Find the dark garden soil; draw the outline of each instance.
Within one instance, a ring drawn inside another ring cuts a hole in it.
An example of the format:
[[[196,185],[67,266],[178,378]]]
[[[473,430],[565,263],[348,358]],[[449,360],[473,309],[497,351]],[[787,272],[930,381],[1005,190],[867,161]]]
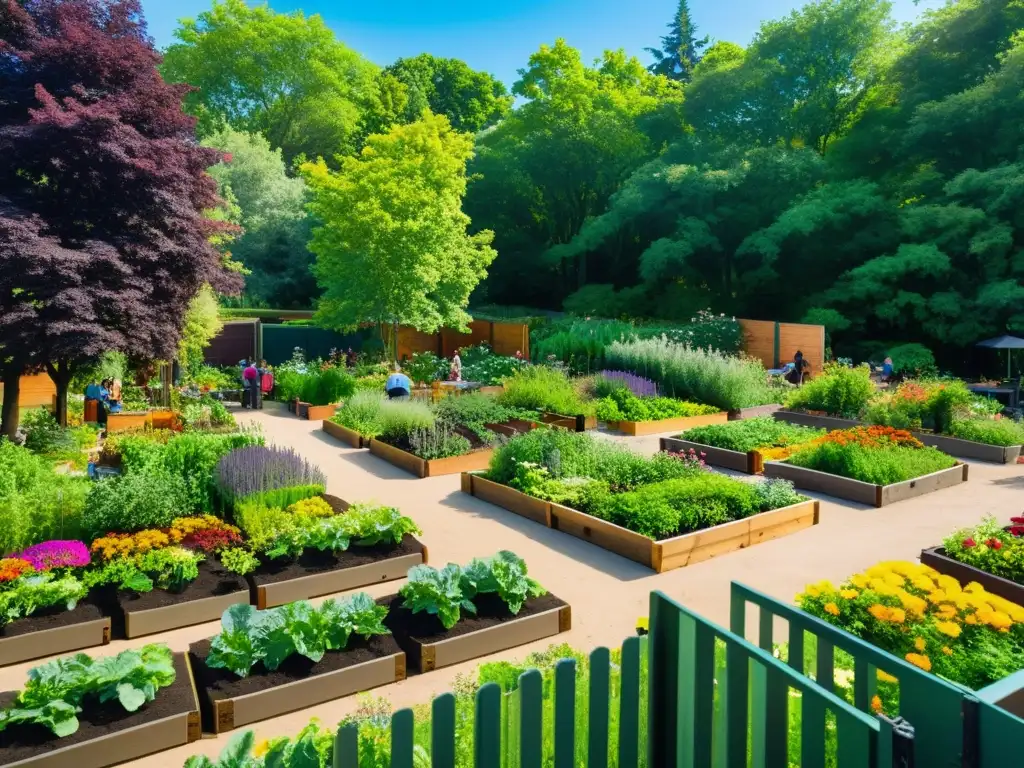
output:
[[[269,671],[260,663],[253,667],[248,677],[240,678],[229,670],[209,667],[204,663],[210,652],[211,640],[204,640],[191,644],[189,651],[199,695],[204,730],[214,732],[213,711],[213,702],[259,692],[308,678],[325,674],[399,653],[401,649],[392,636],[373,636],[369,641],[354,636],[345,651],[330,651],[317,663],[299,654],[293,655],[274,671]]]
[[[256,571],[249,575],[249,579],[257,586],[287,581],[328,571],[345,569],[364,565],[382,560],[423,552],[423,545],[413,535],[406,535],[399,545],[384,544],[368,547],[351,546],[349,550],[337,553],[308,550],[296,560],[282,559],[265,561]]]
[[[64,603],[38,611],[31,616],[20,619],[0,627],[0,640],[11,637],[102,619],[105,614],[97,603],[87,600],[80,601],[74,610],[67,610]]]
[[[191,678],[187,669],[184,653],[174,655],[175,683],[158,691],[154,700],[133,713],[127,713],[116,699],[104,704],[86,701],[78,717],[80,722],[79,729],[70,736],[59,738],[46,728],[36,725],[13,725],[0,732],[0,765],[6,765],[98,738],[174,715],[195,711],[195,706]],[[18,693],[13,691],[0,693],[0,708],[9,707]]]
[[[153,609],[213,597],[217,597],[250,589],[245,578],[229,571],[219,564],[214,555],[207,555],[207,560],[198,565],[199,576],[188,584],[182,592],[173,592],[156,588],[144,594],[124,592],[118,594],[118,602],[123,610],[133,612]]]
[[[496,593],[479,596],[473,601],[477,609],[476,615],[462,611],[460,619],[452,629],[446,630],[435,615],[422,612],[415,614],[401,605],[405,599],[397,595],[380,598],[377,603],[390,607],[384,624],[390,629],[401,646],[409,653],[409,646],[416,646],[420,643],[434,643],[482,630],[510,621],[523,618],[567,605],[565,601],[549,593],[543,596],[527,600],[518,614],[513,615],[503,600]]]

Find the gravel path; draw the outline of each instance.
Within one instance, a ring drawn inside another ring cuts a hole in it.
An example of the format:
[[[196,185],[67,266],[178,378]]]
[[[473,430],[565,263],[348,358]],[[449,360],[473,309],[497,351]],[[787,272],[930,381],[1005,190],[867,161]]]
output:
[[[532,576],[572,606],[573,629],[558,638],[587,651],[598,645],[616,646],[634,632],[636,619],[647,614],[648,594],[656,588],[723,626],[728,624],[729,583],[734,579],[789,602],[805,583],[826,578],[837,581],[881,559],[914,559],[923,547],[936,544],[954,528],[975,523],[988,513],[1004,519],[1023,510],[1024,466],[971,465],[969,483],[877,510],[823,496],[820,525],[790,536],[657,576],[648,569],[579,540],[545,528],[462,493],[458,476],[417,479],[363,450],[347,448],[324,433],[319,422],[300,421],[276,403],[267,403],[264,412],[242,415],[239,420],[260,423],[269,443],[290,445],[326,471],[329,492],[350,501],[371,500],[397,506],[421,525],[432,564],[461,563],[508,548],[526,559]],[[447,689],[455,675],[471,671],[478,662],[471,662],[375,690],[398,707],[429,701],[430,697]],[[357,708],[355,696],[256,724],[257,738],[295,734],[314,716],[331,725]],[[130,763],[154,768],[179,767],[191,753],[217,754],[230,737],[225,735]],[[216,633],[215,623],[156,636],[176,650],[184,650],[189,643]],[[0,671],[0,690],[19,686],[30,663]],[[607,436],[646,454],[657,450],[657,437],[623,438]],[[490,658],[518,658],[551,642],[543,640]],[[401,582],[392,582],[367,589],[374,597],[393,593]],[[113,652],[146,643],[146,639],[114,642],[105,651]]]

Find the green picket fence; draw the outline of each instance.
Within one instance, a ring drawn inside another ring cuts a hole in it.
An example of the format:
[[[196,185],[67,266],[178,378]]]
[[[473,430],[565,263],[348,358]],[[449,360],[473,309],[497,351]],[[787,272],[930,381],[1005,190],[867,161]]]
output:
[[[805,652],[809,640],[815,644],[816,656],[813,672],[815,683],[831,691],[835,690],[835,650],[842,650],[854,658],[853,696],[855,708],[864,713],[870,712],[870,702],[876,691],[878,669],[898,679],[899,689],[899,714],[913,726],[916,764],[930,768],[960,768],[964,766],[965,744],[969,753],[976,735],[965,736],[965,707],[967,701],[976,702],[969,690],[927,672],[832,625],[742,584],[733,581],[731,589],[730,630],[740,636],[746,636],[747,606],[755,606],[758,613],[758,646],[771,653],[775,640],[775,631],[781,623],[785,629],[781,635],[788,644],[788,665],[800,674],[806,671]],[[986,717],[995,722],[999,713],[1008,714],[990,704]]]
[[[493,682],[478,689],[472,714],[472,748],[468,757],[465,743],[457,746],[456,733],[465,735],[467,710],[460,710],[452,693],[435,697],[430,710],[429,742],[417,744],[413,710],[395,712],[390,725],[390,768],[604,768],[787,768],[795,764],[807,768],[892,768],[892,725],[859,710],[744,638],[706,620],[661,593],[651,593],[649,637],[626,639],[616,665],[606,647],[591,652],[583,686],[574,659],[559,660],[549,680],[535,669],[520,675],[516,689],[508,694]],[[358,724],[345,724],[337,731],[332,768],[355,768],[368,764],[360,746]],[[797,734],[786,711],[798,695],[801,725]],[[790,754],[789,745],[795,737],[797,745]]]

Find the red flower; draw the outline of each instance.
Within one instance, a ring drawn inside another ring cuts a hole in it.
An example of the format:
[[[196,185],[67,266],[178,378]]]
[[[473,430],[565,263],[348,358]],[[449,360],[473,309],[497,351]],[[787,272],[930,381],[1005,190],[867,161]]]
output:
[[[962,546],[966,548],[971,548],[977,545],[974,539],[969,537],[963,541]]]
[[[985,543],[991,548],[997,550],[1002,547],[1002,542],[995,538],[991,538]]]

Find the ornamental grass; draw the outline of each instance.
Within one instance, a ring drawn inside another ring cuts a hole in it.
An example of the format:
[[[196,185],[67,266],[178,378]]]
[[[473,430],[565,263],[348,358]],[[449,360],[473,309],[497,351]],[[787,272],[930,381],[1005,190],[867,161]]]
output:
[[[798,605],[805,611],[923,669],[977,690],[1024,668],[1024,607],[987,592],[976,581],[963,585],[954,578],[917,563],[896,561],[880,563],[847,579],[837,587],[827,581],[809,585],[797,598]]]

